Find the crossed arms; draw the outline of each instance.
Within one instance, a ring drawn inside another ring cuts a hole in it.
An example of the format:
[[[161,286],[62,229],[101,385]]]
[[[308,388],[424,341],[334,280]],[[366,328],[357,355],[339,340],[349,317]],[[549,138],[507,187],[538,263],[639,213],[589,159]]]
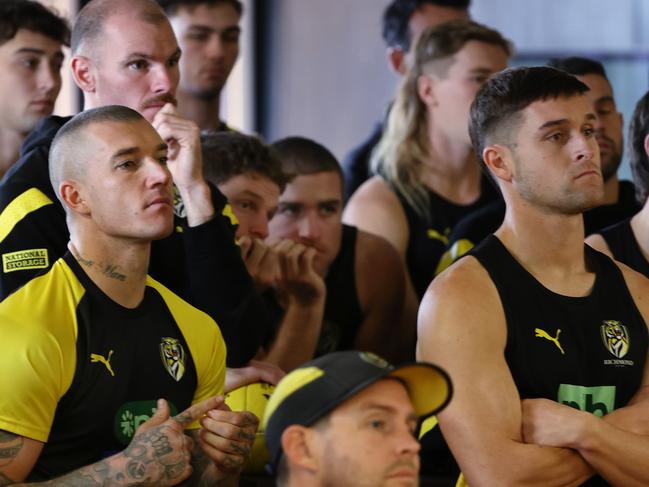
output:
[[[465,258],[434,280],[422,303],[419,313],[417,359],[433,361],[446,369],[453,379],[455,393],[452,402],[439,416],[440,427],[470,486],[475,487],[486,485],[566,486],[579,485],[596,473],[613,485],[626,486],[649,484],[649,430],[647,426],[649,413],[649,369],[645,369],[643,384],[629,405],[602,418],[544,399],[521,400],[504,357],[506,334],[505,316],[498,293],[487,273],[473,257]],[[646,321],[649,316],[647,305],[640,297],[649,293],[647,281],[623,269],[626,281],[637,305]]]

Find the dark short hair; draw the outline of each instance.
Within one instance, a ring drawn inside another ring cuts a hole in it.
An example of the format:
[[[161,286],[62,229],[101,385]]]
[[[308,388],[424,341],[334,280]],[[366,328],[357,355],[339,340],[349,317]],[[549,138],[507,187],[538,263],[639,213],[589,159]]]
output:
[[[0,0],[0,45],[12,39],[20,29],[24,29],[41,34],[67,46],[70,42],[70,30],[67,21],[63,18],[58,16],[54,11],[47,8],[38,2],[29,0]]]
[[[185,7],[192,10],[199,5],[204,5],[213,6],[219,4],[226,4],[231,5],[240,16],[243,14],[243,4],[238,0],[157,0],[160,5],[168,16],[172,16],[176,15],[179,8]]]
[[[296,177],[302,175],[309,175],[324,172],[334,172],[339,175],[342,185],[343,181],[343,174],[339,163],[335,156],[325,147],[314,140],[303,137],[293,136],[277,140],[272,145],[279,155],[284,172],[291,177]]]
[[[565,58],[550,58],[547,63],[547,66],[561,70],[575,76],[580,76],[590,74],[597,74],[608,80],[607,74],[603,65],[601,62],[587,58],[581,57],[567,57]]]
[[[386,8],[383,14],[382,31],[383,39],[388,47],[398,47],[405,51],[409,51],[412,40],[412,36],[409,27],[409,22],[413,14],[424,4],[428,4],[460,10],[467,10],[471,0],[393,0]]]
[[[567,97],[584,94],[590,89],[575,77],[563,71],[554,68],[542,67],[523,67],[506,69],[493,77],[480,88],[471,107],[469,125],[469,133],[473,147],[485,170],[482,152],[489,138],[498,138],[497,142],[506,145],[510,143],[509,134],[514,133],[520,123],[523,110],[533,102],[562,97]]]
[[[284,190],[289,178],[283,171],[278,155],[258,137],[246,135],[235,132],[203,132],[201,136],[201,148],[203,160],[203,170],[205,178],[214,184],[218,185],[226,182],[235,176],[255,173],[273,182],[280,188],[280,193]]]
[[[82,45],[93,45],[103,32],[103,28],[108,19],[114,14],[124,8],[124,2],[120,5],[114,0],[92,0],[79,11],[74,24],[71,35],[71,49],[72,55],[77,54]],[[155,0],[135,0],[130,3],[130,9],[133,16],[145,22],[153,24],[159,24],[167,21],[165,14]]]
[[[629,140],[628,145],[630,157],[630,165],[633,178],[635,184],[636,198],[640,204],[644,204],[649,194],[649,158],[645,149],[645,139],[649,132],[649,91],[640,98],[635,107],[629,126]]]

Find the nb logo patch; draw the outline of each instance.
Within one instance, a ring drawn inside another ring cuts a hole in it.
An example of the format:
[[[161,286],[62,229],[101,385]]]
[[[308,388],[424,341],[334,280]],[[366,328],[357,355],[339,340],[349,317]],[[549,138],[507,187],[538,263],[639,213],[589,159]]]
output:
[[[561,332],[561,329],[557,329],[555,338],[551,336],[544,330],[539,328],[535,328],[535,337],[543,338],[552,342],[555,344],[562,354],[566,354],[565,353],[559,341],[559,336]]]
[[[6,273],[23,270],[48,268],[49,264],[48,253],[47,249],[30,249],[3,254],[2,255],[3,272]]]
[[[560,384],[558,394],[558,402],[571,407],[594,414],[595,415],[601,417],[613,411],[615,407],[616,386],[603,386],[589,387],[567,384]]]

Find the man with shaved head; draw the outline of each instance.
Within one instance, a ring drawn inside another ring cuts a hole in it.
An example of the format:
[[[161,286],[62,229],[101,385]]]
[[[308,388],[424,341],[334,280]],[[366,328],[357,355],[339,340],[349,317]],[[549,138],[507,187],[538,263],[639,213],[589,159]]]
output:
[[[259,346],[259,328],[265,326],[266,314],[234,243],[234,233],[230,220],[231,212],[224,196],[214,187],[210,187],[203,178],[198,125],[180,116],[175,107],[175,94],[179,79],[180,50],[165,14],[154,0],[93,0],[79,12],[71,37],[72,60],[71,64],[74,80],[83,92],[85,109],[114,104],[127,106],[137,111],[150,122],[169,147],[169,169],[173,177],[175,225],[172,235],[154,244],[151,257],[150,274],[195,306],[209,314],[220,326],[228,347],[228,365],[243,365],[253,357]],[[4,299],[17,288],[54,263],[67,249],[68,234],[63,208],[58,202],[48,179],[47,155],[53,137],[67,119],[51,117],[42,122],[27,140],[20,160],[10,175],[0,185],[0,253],[3,264],[0,274],[0,298]]]
[[[147,275],[152,240],[164,238],[173,231],[173,198],[171,174],[167,166],[169,146],[138,112],[122,106],[107,106],[82,112],[64,125],[53,140],[50,155],[50,174],[55,193],[64,208],[71,234],[67,252],[44,274],[38,276],[0,303],[0,367],[7,372],[0,379],[0,486],[51,480],[50,485],[176,485],[191,475],[195,484],[214,485],[229,482],[245,459],[258,425],[252,413],[232,412],[223,403],[225,372],[225,343],[215,322]]]

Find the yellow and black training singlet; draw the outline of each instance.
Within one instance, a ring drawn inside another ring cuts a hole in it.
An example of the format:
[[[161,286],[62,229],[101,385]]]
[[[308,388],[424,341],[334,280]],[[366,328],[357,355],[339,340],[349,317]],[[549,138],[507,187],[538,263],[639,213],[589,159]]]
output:
[[[548,290],[519,264],[497,237],[491,235],[470,252],[488,272],[499,293],[507,323],[507,339],[505,357],[521,398],[547,398],[601,416],[626,405],[641,385],[648,348],[647,327],[631,296],[620,270],[613,260],[585,245],[587,264],[596,275],[595,283],[590,295],[583,297],[567,297]],[[588,481],[585,485],[609,485],[599,476]]]
[[[207,315],[189,305],[149,277],[142,303],[135,309],[125,309],[107,297],[88,277],[69,252],[56,262],[48,272],[34,279],[0,303],[0,419],[1,429],[46,443],[28,480],[33,481],[52,478],[96,461],[124,448],[130,441],[137,427],[153,415],[158,397],[167,399],[173,413],[182,411],[193,403],[223,393],[226,351],[219,329]]]

